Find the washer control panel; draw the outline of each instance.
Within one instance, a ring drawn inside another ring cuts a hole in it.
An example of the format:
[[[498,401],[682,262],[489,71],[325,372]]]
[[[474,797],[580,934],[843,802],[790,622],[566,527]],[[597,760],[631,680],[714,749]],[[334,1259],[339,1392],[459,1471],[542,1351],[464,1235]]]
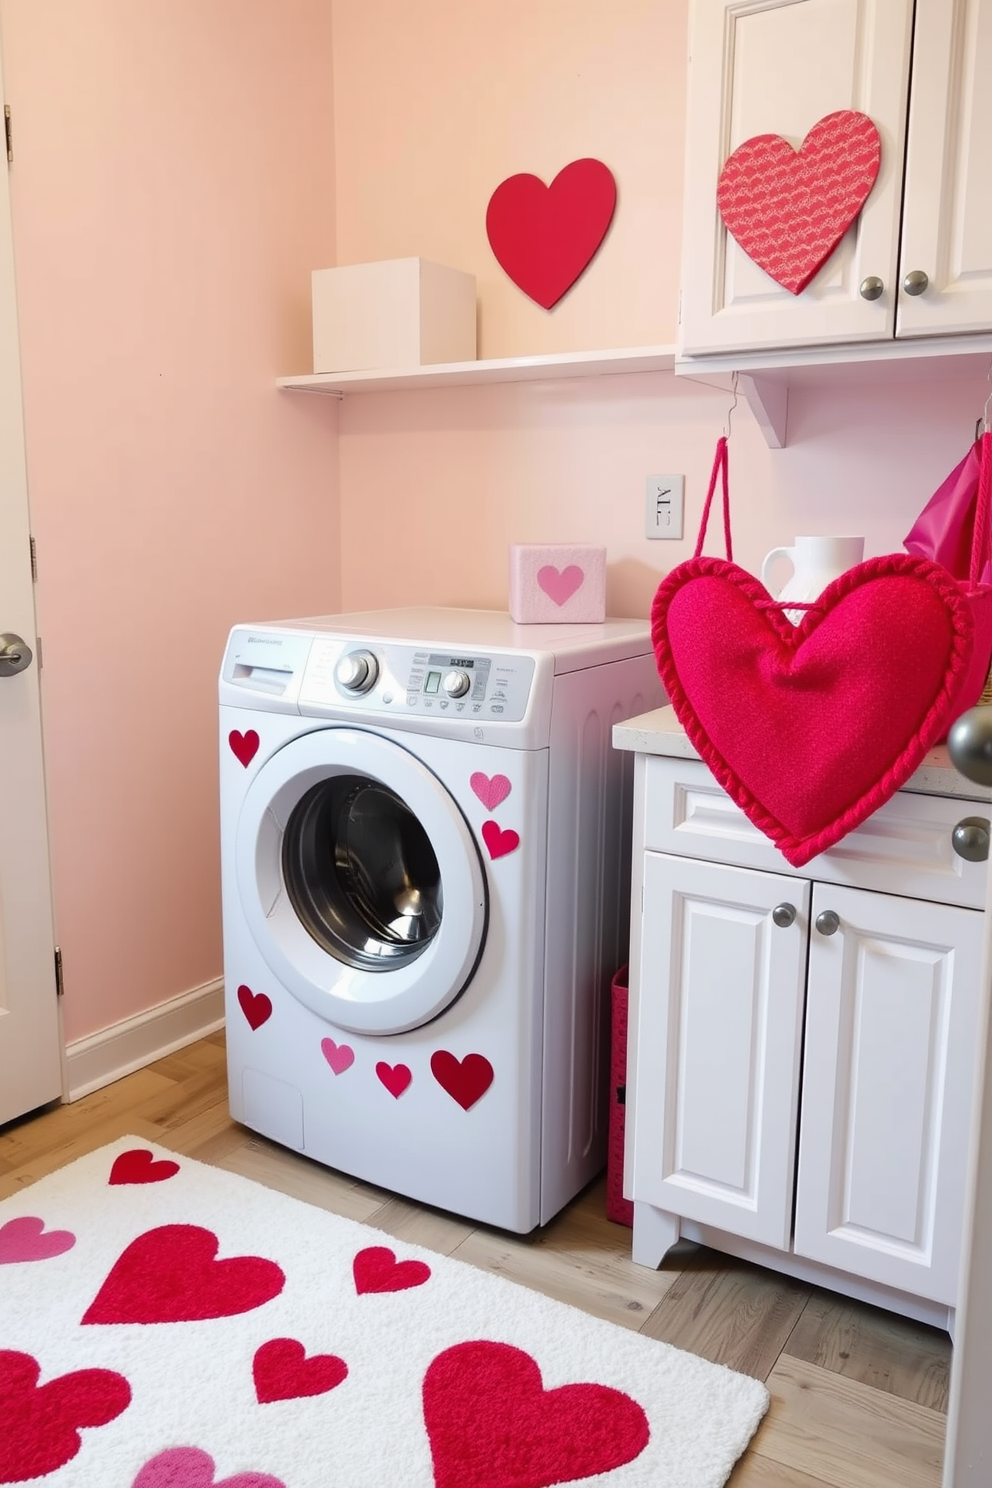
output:
[[[371,710],[426,718],[444,716],[479,722],[519,722],[526,716],[535,670],[535,659],[528,655],[453,651],[339,637],[315,637],[305,668],[299,698],[301,706],[333,708],[346,701],[360,711]]]

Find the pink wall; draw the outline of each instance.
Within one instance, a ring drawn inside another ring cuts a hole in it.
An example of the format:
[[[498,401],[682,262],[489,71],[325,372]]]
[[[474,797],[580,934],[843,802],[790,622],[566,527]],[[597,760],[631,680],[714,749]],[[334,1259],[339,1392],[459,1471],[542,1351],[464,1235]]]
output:
[[[30,494],[40,557],[39,622],[44,641],[43,687],[58,934],[66,962],[65,1031],[70,1041],[214,979],[221,971],[216,800],[216,676],[228,626],[239,620],[336,608],[340,598],[333,405],[278,395],[273,379],[309,363],[309,271],[334,251],[331,9],[320,0],[1,0],[5,72],[14,123],[13,210],[18,274]]]

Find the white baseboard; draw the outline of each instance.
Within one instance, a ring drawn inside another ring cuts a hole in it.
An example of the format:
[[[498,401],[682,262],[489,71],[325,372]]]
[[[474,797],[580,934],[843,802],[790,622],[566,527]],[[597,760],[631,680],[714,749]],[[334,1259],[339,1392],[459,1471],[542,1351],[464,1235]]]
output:
[[[216,1031],[224,1026],[224,984],[222,979],[216,979],[135,1016],[67,1045],[65,1050],[66,1100],[72,1102]]]

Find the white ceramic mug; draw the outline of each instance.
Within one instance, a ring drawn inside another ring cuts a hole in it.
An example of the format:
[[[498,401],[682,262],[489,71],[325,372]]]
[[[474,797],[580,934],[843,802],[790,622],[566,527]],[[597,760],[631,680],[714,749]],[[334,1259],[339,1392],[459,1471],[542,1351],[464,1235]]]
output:
[[[799,536],[791,547],[784,546],[773,549],[765,556],[761,568],[761,581],[767,588],[770,571],[775,560],[784,557],[791,563],[794,572],[776,596],[779,600],[814,601],[831,582],[863,559],[864,536]],[[805,614],[805,610],[785,610],[785,615],[794,624],[798,624]]]

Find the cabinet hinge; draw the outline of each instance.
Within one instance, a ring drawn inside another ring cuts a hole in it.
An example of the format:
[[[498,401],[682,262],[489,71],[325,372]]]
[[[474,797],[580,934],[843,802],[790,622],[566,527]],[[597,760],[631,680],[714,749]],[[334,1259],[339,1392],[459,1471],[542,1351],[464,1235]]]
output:
[[[9,105],[5,104],[4,109],[5,144],[8,163],[11,163],[13,158],[12,149],[11,114]]]
[[[63,963],[61,948],[55,945],[54,953],[56,993],[57,997],[62,997],[64,994],[64,986]]]
[[[29,537],[30,555],[31,575],[33,582],[37,582],[38,577],[37,556],[37,548],[36,541],[32,534]]]
[[[39,672],[44,668],[42,638],[39,633],[36,637],[36,649],[37,663]]]

